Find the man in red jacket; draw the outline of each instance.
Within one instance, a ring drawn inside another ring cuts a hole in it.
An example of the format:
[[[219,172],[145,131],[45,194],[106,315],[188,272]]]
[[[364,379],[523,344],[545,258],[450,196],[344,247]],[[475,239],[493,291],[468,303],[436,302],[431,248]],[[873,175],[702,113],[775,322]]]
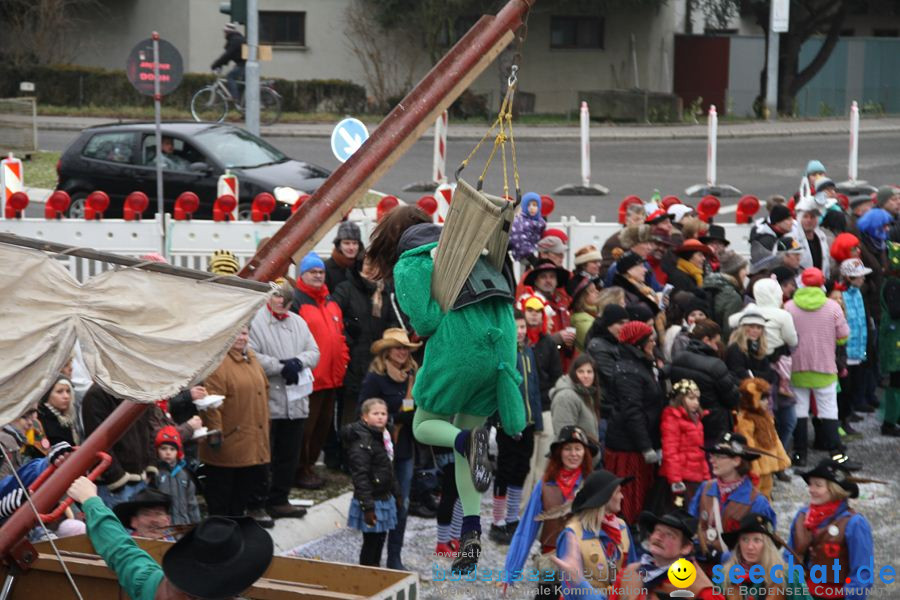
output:
[[[344,337],[342,312],[339,306],[331,297],[325,282],[325,264],[319,256],[312,252],[300,261],[298,279],[293,302],[299,314],[307,324],[319,348],[321,358],[313,372],[314,381],[313,392],[309,397],[309,412],[304,428],[296,485],[305,489],[318,489],[324,485],[324,480],[315,473],[313,468],[332,426],[335,397],[342,384],[349,360],[349,351]]]

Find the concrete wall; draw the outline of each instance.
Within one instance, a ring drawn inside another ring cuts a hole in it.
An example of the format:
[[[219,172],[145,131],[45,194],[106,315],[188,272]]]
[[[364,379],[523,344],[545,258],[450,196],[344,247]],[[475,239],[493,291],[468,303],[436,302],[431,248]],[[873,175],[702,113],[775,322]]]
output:
[[[528,36],[524,49],[519,78],[521,91],[536,94],[535,113],[559,113],[578,110],[577,90],[630,89],[637,84],[647,90],[672,92],[673,30],[676,3],[670,3],[657,10],[608,14],[605,21],[603,49],[550,49],[551,13],[536,10],[529,20]],[[497,104],[501,86],[500,70],[493,65],[473,84],[473,91],[492,94],[493,105]],[[638,79],[636,83],[631,58],[631,33],[636,38]]]

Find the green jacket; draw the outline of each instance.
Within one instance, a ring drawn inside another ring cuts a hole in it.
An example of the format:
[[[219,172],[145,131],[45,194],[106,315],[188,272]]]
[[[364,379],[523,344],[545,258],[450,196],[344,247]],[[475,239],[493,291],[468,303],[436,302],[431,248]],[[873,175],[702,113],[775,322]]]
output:
[[[418,335],[428,339],[422,366],[417,375],[413,390],[416,405],[427,411],[442,415],[464,414],[487,417],[498,411],[505,432],[513,436],[525,428],[525,412],[519,387],[521,378],[516,369],[516,325],[511,304],[504,300],[489,298],[463,308],[444,313],[430,292],[434,265],[431,253],[437,242],[406,250],[394,268],[394,280],[398,303]]]
[[[115,515],[102,501],[99,497],[91,497],[83,503],[88,536],[94,548],[116,575],[121,586],[132,600],[153,600],[164,575],[162,568],[149,554],[137,546]]]

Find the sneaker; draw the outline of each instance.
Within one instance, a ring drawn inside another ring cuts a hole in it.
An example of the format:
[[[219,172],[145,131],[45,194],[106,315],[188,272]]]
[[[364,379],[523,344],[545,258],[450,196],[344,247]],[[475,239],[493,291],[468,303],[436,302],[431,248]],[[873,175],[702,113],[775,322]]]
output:
[[[509,533],[511,539],[513,537],[517,528],[519,524],[519,521],[515,521],[513,522],[507,522],[506,524],[506,528]]]
[[[900,428],[896,424],[888,423],[884,423],[881,427],[881,434],[886,436],[893,437],[900,437]]]
[[[288,503],[280,505],[273,505],[266,508],[267,513],[274,519],[285,518],[302,518],[307,514],[307,510],[302,507],[296,507]]]
[[[449,543],[437,543],[435,551],[435,556],[450,557],[456,557],[456,551],[451,547]]]
[[[841,422],[839,433],[842,431],[841,436],[850,436],[859,435],[859,432],[853,428],[850,424],[849,419],[845,419],[845,420]]]
[[[470,432],[467,451],[467,457],[473,484],[476,490],[481,493],[485,492],[490,486],[492,477],[492,472],[488,454],[489,454],[489,435],[488,430],[484,427],[478,427]]]
[[[454,555],[459,552],[460,546],[460,540],[455,538],[452,538],[449,542],[448,544],[452,550],[454,554]]]
[[[451,566],[451,573],[456,574],[465,575],[470,573],[476,569],[478,561],[481,555],[480,532],[473,530],[462,534],[460,541],[460,548],[457,556],[454,560]]]
[[[264,528],[273,528],[275,524],[273,519],[263,508],[256,508],[248,511],[247,515],[254,519],[258,525]]]
[[[489,533],[489,539],[500,545],[509,545],[512,538],[512,534],[508,529],[506,525],[499,526],[492,523]]]

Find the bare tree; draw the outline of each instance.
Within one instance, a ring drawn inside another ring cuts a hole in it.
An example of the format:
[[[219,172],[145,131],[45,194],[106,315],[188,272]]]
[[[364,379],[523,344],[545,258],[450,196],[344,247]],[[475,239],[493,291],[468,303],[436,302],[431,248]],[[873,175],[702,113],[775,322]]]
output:
[[[10,66],[44,65],[69,63],[76,55],[81,40],[84,36],[85,15],[91,12],[95,15],[104,8],[100,0],[1,0],[0,5],[0,22],[4,23],[4,31],[0,56]]]
[[[414,42],[402,31],[386,31],[378,25],[371,8],[366,2],[356,1],[348,7],[345,13],[346,28],[345,37],[349,48],[362,65],[371,102],[376,111],[386,111],[391,105],[391,100],[404,95],[412,87],[413,79],[418,63],[418,53],[408,51],[414,47]]]

